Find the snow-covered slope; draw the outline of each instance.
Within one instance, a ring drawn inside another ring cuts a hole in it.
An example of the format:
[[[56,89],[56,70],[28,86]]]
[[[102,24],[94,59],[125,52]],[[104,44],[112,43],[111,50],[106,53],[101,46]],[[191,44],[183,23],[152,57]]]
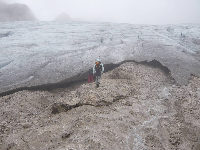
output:
[[[115,24],[107,23],[72,22],[5,22],[0,24],[0,93],[20,87],[28,87],[51,83],[55,83],[73,77],[73,79],[78,78],[91,67],[99,56],[103,64],[108,64],[112,63],[116,64],[126,60],[145,61],[151,61],[155,59],[168,68],[171,72],[171,74],[178,84],[187,84],[191,74],[200,77],[200,25],[196,24],[172,25],[155,26],[147,25]]]

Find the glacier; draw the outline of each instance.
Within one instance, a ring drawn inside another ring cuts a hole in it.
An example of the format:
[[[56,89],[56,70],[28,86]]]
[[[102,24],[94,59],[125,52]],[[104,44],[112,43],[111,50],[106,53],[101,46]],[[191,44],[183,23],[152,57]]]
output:
[[[127,61],[148,62],[156,60],[169,69],[171,75],[178,84],[183,84],[187,85],[191,75],[200,77],[200,24],[194,24],[160,25],[143,25],[106,23],[76,22],[43,22],[39,21],[27,22],[20,21],[16,22],[0,22],[0,93],[24,87],[30,87],[57,83],[66,80],[70,81],[80,79],[84,77],[83,74],[87,72],[89,68],[93,67],[94,63],[98,57],[100,58],[103,64],[118,64]]]

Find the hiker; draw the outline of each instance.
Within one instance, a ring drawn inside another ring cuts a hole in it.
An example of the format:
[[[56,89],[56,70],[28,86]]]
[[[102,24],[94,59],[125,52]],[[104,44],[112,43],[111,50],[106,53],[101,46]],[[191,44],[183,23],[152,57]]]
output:
[[[93,68],[90,68],[89,70],[88,83],[90,83],[90,79],[92,83],[93,81]]]
[[[96,74],[96,86],[99,87],[101,75],[103,74],[104,69],[103,65],[98,58],[96,63],[95,61],[95,64],[93,68],[93,74]]]

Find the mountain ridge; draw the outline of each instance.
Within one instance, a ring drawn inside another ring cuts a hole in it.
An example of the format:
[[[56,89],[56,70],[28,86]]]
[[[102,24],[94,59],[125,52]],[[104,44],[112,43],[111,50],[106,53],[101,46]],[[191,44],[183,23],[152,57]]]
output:
[[[27,5],[23,4],[16,3],[12,4],[8,4],[0,1],[0,22],[4,22],[17,21],[37,21],[36,17],[35,17],[30,9]]]

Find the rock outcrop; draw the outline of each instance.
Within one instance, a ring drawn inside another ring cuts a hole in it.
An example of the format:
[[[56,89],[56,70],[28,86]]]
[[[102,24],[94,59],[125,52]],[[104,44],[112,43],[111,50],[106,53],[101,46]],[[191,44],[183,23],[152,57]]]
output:
[[[35,21],[37,20],[28,6],[24,4],[17,4],[19,3],[11,4],[7,4],[3,2],[0,2],[0,22],[4,22],[19,21]]]

